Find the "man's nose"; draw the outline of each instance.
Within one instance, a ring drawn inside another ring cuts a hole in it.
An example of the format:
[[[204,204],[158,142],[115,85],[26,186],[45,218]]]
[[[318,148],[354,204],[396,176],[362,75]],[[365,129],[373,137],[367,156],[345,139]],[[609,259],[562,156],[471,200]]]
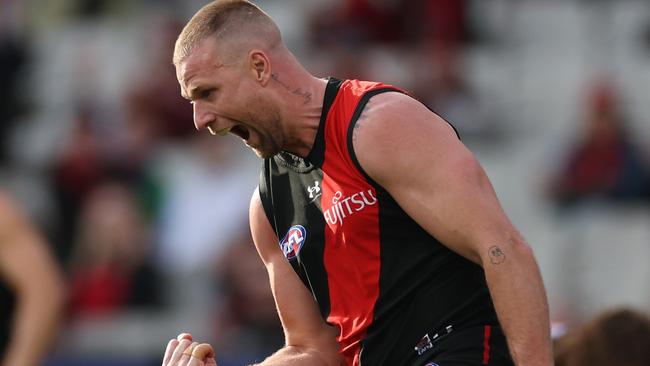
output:
[[[193,117],[195,128],[200,131],[206,129],[208,126],[216,121],[216,115],[204,109],[198,101],[193,104]]]

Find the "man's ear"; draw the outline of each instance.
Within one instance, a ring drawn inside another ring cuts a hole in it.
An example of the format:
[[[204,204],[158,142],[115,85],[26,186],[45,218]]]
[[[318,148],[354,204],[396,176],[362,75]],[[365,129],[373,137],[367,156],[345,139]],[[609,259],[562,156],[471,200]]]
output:
[[[254,79],[260,83],[264,86],[268,85],[271,75],[271,68],[270,61],[268,57],[263,51],[254,49],[249,52],[249,63],[250,69]]]

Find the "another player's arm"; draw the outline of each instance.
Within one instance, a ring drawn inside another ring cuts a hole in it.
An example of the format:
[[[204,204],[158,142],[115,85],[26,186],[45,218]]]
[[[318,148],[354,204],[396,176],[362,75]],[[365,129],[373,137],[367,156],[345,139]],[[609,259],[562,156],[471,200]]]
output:
[[[326,366],[336,366],[344,364],[342,358],[338,352],[339,346],[335,339],[336,335],[335,329],[325,323],[321,316],[314,298],[295,273],[282,252],[278,244],[278,239],[269,222],[262,207],[258,190],[254,191],[250,206],[250,222],[253,238],[259,254],[267,269],[278,313],[284,329],[286,346],[258,365],[263,366],[285,365]]]
[[[388,191],[411,217],[430,233],[451,249],[483,267],[499,319],[504,329],[512,355],[517,365],[552,365],[547,299],[540,273],[531,249],[503,211],[489,180],[472,153],[460,142],[451,127],[443,120],[409,97],[395,93],[385,93],[372,97],[353,131],[353,145],[360,164],[371,177]]]
[[[18,209],[8,198],[0,193],[0,277],[16,294],[16,306],[12,323],[11,340],[0,365],[5,366],[35,366],[39,364],[54,336],[61,316],[64,299],[64,286],[61,274],[50,253],[44,240],[38,235]]]

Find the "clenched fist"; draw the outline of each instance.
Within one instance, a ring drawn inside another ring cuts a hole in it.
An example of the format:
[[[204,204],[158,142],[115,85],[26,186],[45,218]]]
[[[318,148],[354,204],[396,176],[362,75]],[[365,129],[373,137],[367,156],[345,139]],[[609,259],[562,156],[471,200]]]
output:
[[[162,366],[217,366],[214,356],[213,348],[208,343],[199,343],[192,340],[191,334],[185,333],[181,333],[177,338],[169,341],[163,359]]]

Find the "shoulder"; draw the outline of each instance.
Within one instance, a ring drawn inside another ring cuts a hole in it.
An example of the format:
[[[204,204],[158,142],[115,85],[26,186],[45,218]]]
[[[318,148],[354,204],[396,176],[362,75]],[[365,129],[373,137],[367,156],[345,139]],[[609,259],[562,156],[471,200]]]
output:
[[[420,102],[409,95],[397,92],[385,92],[372,96],[364,107],[355,125],[355,129],[369,130],[362,135],[371,134],[375,138],[384,138],[392,140],[399,136],[409,137],[413,131],[426,134],[433,133],[442,138],[452,137],[458,139],[453,127],[442,118],[433,112]],[[355,133],[352,135],[356,139],[363,134]]]
[[[415,159],[426,157],[430,164],[438,159],[443,159],[450,152],[463,147],[455,131],[448,122],[430,110],[420,102],[405,94],[398,92],[387,92],[373,96],[368,102],[356,122],[352,132],[352,137],[354,153],[362,167],[370,177],[380,182],[384,173],[392,171],[399,171],[401,167],[408,168]]]

